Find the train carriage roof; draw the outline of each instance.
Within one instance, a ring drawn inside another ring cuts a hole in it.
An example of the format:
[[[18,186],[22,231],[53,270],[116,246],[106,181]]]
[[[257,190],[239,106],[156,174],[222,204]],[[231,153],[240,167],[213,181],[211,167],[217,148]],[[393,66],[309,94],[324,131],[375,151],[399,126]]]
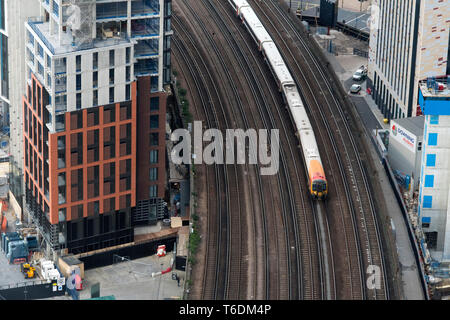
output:
[[[284,92],[289,106],[294,107],[300,107],[304,106],[302,101],[296,85],[294,84],[284,85],[283,90]]]
[[[260,43],[262,43],[268,41],[272,42],[272,39],[267,31],[255,13],[251,7],[244,7],[246,8],[242,8],[241,13],[247,23],[253,31],[254,34]]]
[[[316,141],[313,130],[304,130],[299,132],[301,139],[302,148],[304,153],[307,153],[304,155],[309,158],[314,157],[312,158],[320,157]]]
[[[285,63],[276,46],[273,42],[268,42],[263,44],[263,49],[269,62],[277,76],[279,82],[283,84],[286,83],[295,83]]]
[[[294,108],[291,108],[290,110],[298,131],[307,130],[312,130],[311,124],[307,115],[306,111],[304,107],[298,107]]]

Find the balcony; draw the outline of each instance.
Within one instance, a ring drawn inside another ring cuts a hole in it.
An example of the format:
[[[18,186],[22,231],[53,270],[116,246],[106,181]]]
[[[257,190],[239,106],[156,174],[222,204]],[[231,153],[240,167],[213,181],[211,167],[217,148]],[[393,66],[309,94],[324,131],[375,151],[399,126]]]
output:
[[[60,59],[56,59],[55,62],[54,71],[55,75],[61,75],[66,73],[66,59],[64,58]]]
[[[67,89],[66,77],[62,77],[64,78],[56,79],[55,80],[55,94],[59,94],[64,93],[68,90]]]
[[[29,18],[28,23],[28,24],[48,49],[54,56],[55,52],[55,49],[53,45],[48,40],[46,36],[44,36],[45,31],[40,29],[44,27],[44,21],[39,18]],[[50,27],[46,25],[47,29]]]

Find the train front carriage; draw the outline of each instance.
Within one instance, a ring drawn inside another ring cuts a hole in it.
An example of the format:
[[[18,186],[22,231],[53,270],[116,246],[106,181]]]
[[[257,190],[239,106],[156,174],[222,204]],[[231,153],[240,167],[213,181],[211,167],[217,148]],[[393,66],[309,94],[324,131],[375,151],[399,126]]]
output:
[[[306,129],[299,132],[302,145],[302,149],[305,163],[308,171],[309,185],[310,190],[309,191],[311,195],[314,199],[326,199],[328,192],[328,186],[316,141],[314,134],[312,129]]]
[[[236,11],[237,15],[240,15],[241,13],[241,8],[248,7],[250,6],[246,0],[230,0],[228,1],[235,11]]]

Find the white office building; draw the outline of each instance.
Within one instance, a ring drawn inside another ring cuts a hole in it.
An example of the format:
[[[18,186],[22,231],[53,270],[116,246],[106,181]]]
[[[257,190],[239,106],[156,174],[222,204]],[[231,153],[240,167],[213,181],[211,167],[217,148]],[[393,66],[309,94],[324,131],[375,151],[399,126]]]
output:
[[[10,182],[10,205],[14,207],[16,213],[20,219],[21,211],[21,198],[23,194],[23,174],[22,170],[23,158],[23,142],[21,138],[23,129],[22,104],[22,98],[26,88],[25,71],[25,45],[23,38],[25,31],[25,23],[30,17],[39,15],[39,2],[35,1],[21,0],[0,0],[0,35],[1,73],[0,104],[4,115],[3,125],[10,127]]]
[[[431,79],[419,83],[419,103],[425,115],[424,136],[422,155],[422,163],[420,181],[418,214],[422,228],[426,237],[428,247],[434,259],[441,262],[450,262],[450,91],[443,82],[448,78],[437,81]]]
[[[431,0],[375,0],[371,3],[380,8],[371,12],[380,14],[373,18],[378,21],[378,28],[373,29],[370,36],[368,71],[368,87],[372,88],[372,97],[385,117],[389,119],[401,118],[420,115],[422,111],[418,107],[418,84],[420,80],[433,76],[443,76],[448,74],[449,40],[450,6],[449,1]]]

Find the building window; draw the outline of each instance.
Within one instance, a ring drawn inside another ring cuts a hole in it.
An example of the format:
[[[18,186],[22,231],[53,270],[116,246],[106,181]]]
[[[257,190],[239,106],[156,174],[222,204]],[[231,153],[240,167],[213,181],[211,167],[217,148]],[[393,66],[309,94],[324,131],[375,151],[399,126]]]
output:
[[[125,91],[126,91],[125,94],[126,98],[125,96],[125,100],[130,100],[131,96],[130,91],[131,89],[129,83],[127,86],[126,84]]]
[[[44,56],[44,51],[43,47],[39,44],[38,45],[38,52],[39,56],[43,58]]]
[[[149,189],[149,194],[150,198],[154,198],[157,197],[157,193],[158,189],[156,185],[152,185],[154,186],[150,186]]]
[[[438,134],[436,133],[429,133],[428,138],[428,145],[431,146],[437,146],[437,140]]]
[[[115,62],[114,59],[115,61],[114,57],[115,59],[115,52],[114,50],[110,50],[109,54],[110,58],[110,65],[111,67],[114,66]]]
[[[126,82],[129,82],[130,80],[130,70],[131,70],[130,66],[127,66],[126,69]]]
[[[110,69],[109,72],[109,84],[112,85],[114,84],[114,69]]]
[[[76,89],[77,91],[81,90],[81,74],[77,74],[79,75],[76,75]]]
[[[5,28],[5,2],[4,0],[0,0],[1,5],[0,10],[0,15],[1,13],[0,20],[0,28],[4,30]]]
[[[429,228],[429,227],[431,223],[431,217],[422,217],[422,227],[425,228]]]
[[[159,97],[152,97],[150,100],[150,111],[155,111],[159,110]]]
[[[437,245],[438,232],[434,232],[436,231],[432,232],[426,232],[424,233],[425,235],[427,246],[430,249],[435,249]]]
[[[110,103],[114,103],[114,87],[110,87],[109,90],[109,101]]]
[[[57,18],[58,16],[59,18],[59,7],[58,2],[57,4],[55,0],[53,0],[53,12]]]
[[[76,58],[76,72],[80,72],[81,70],[81,55],[77,55]]]
[[[423,198],[423,203],[422,207],[425,208],[432,208],[432,196],[424,195]]]
[[[98,105],[98,90],[94,90],[93,93],[93,105],[94,107]]]
[[[94,52],[96,53],[93,53],[93,68],[94,70],[98,69],[98,52]]]
[[[81,97],[81,93],[77,93],[76,96],[76,106],[77,110],[81,109],[82,103]]]
[[[151,83],[151,92],[157,92],[158,90],[158,84],[159,78],[157,76],[153,76],[150,81]]]
[[[150,181],[154,181],[158,180],[158,168],[150,168]]]
[[[159,134],[158,132],[152,133],[154,132],[150,133],[150,146],[158,146],[159,144]]]
[[[434,175],[426,175],[425,178],[425,187],[433,187],[434,185]]]
[[[150,150],[150,163],[153,164],[157,164],[158,162],[158,150]]]
[[[126,62],[127,64],[130,63],[130,55],[131,49],[132,48],[128,47],[126,49]]]
[[[434,167],[436,162],[436,154],[428,154],[427,157],[426,165],[429,167]]]
[[[94,72],[93,73],[93,87],[96,88],[98,87],[98,72],[96,71]]]
[[[431,115],[430,118],[430,124],[434,125],[438,125],[439,123],[439,116],[437,115]]]
[[[150,118],[150,129],[157,129],[159,125],[159,116],[157,115],[151,115]]]

